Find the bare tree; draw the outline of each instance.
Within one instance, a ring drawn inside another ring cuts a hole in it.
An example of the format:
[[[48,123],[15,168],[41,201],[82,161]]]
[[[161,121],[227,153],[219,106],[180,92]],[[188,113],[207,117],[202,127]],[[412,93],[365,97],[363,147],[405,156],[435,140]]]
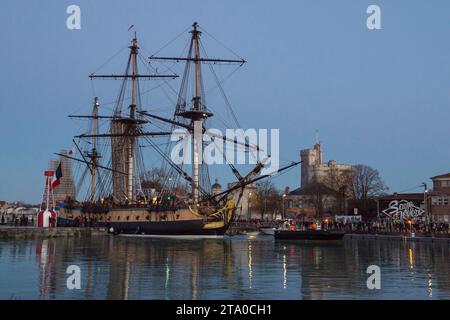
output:
[[[383,195],[388,189],[377,170],[369,166],[360,164],[355,166],[355,168],[352,183],[352,190],[354,198],[360,200],[365,200],[379,196]]]
[[[337,197],[337,192],[333,189],[329,187],[325,184],[317,181],[313,181],[307,185],[303,190],[303,194],[307,196],[307,201],[310,206],[314,209],[316,214],[316,218],[320,218],[321,214],[325,212],[325,210],[330,209],[329,206],[330,201],[333,197]]]
[[[335,167],[331,166],[324,180],[325,186],[335,191],[334,193],[336,200],[336,206],[335,211],[343,213],[346,213],[347,209],[346,203],[346,199],[352,196],[352,187],[354,174],[354,170],[339,170]]]
[[[256,184],[256,196],[257,197],[253,198],[252,207],[258,210],[261,214],[262,221],[266,215],[266,214],[271,213],[272,217],[275,212],[280,210],[281,203],[280,202],[280,192],[269,179],[264,181]]]
[[[166,180],[166,178],[167,174],[162,169],[158,168],[152,168],[146,172],[142,178],[142,182],[141,184],[143,189],[155,189],[159,191],[161,190]]]

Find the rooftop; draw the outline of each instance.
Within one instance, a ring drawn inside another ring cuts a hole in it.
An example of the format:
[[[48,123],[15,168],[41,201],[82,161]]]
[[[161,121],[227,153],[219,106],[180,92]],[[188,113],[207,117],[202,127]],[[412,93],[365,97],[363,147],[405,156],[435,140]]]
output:
[[[435,176],[430,178],[431,180],[443,178],[450,178],[450,173],[445,173],[447,174],[443,174]]]
[[[408,198],[409,200],[416,199],[423,199],[424,195],[423,193],[394,193],[394,194],[378,197],[378,200],[388,200],[403,199],[407,200]]]

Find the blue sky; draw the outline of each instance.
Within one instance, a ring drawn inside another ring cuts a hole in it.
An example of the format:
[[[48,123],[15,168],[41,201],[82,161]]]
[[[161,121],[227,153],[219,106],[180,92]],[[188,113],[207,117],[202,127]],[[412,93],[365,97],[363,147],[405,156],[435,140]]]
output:
[[[127,29],[133,23],[145,48],[156,51],[195,21],[249,62],[225,85],[227,93],[244,127],[280,128],[280,158],[298,160],[300,149],[310,147],[314,142],[317,128],[324,147],[325,159],[335,159],[339,162],[368,164],[378,169],[392,191],[411,189],[432,176],[449,171],[450,159],[449,133],[450,105],[450,2],[444,0],[372,1],[355,0],[301,1],[102,1],[22,1],[2,0],[0,15],[0,112],[0,199],[37,202],[41,195],[43,172],[52,154],[62,148],[70,148],[72,136],[79,132],[79,124],[67,118],[68,114],[90,109],[93,92],[88,76],[130,39]],[[66,9],[71,3],[81,6],[81,30],[67,30],[66,25]],[[381,8],[382,30],[367,30],[366,25],[368,4],[377,4]],[[300,173],[298,169],[275,180],[279,187],[299,185]]]

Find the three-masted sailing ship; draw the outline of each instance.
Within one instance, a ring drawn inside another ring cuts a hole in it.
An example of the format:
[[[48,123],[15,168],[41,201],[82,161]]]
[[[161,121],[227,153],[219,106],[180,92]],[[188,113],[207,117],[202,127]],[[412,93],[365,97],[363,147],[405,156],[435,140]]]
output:
[[[112,114],[100,114],[100,101],[95,97],[90,115],[73,115],[69,117],[89,120],[89,131],[73,138],[78,156],[58,154],[83,167],[80,181],[88,180],[85,200],[66,199],[58,215],[58,226],[85,223],[106,227],[111,233],[168,236],[221,236],[226,232],[232,222],[246,186],[269,176],[260,174],[265,164],[259,161],[247,175],[241,175],[234,165],[227,163],[237,180],[226,190],[213,194],[210,190],[208,167],[202,160],[203,135],[208,134],[207,121],[215,115],[205,103],[205,93],[201,64],[245,64],[245,59],[213,59],[202,55],[201,33],[198,24],[193,23],[185,57],[149,56],[147,64],[154,60],[185,64],[177,101],[172,117],[164,117],[142,108],[140,81],[154,79],[165,81],[178,77],[175,73],[164,75],[159,73],[141,74],[138,69],[138,61],[143,61],[135,32],[129,48],[128,59],[124,74],[91,74],[90,79],[108,79],[121,80],[120,90]],[[183,129],[190,137],[191,159],[190,170],[171,159],[169,147],[165,149],[156,140],[170,138],[174,129]],[[147,177],[143,161],[144,144],[161,157],[161,169],[156,172],[158,183]],[[243,148],[258,150],[258,146],[215,134],[210,139],[231,142]],[[276,172],[280,173],[298,164],[292,163]],[[201,130],[201,136],[193,134],[196,128]],[[100,127],[106,127],[106,132],[100,133]]]

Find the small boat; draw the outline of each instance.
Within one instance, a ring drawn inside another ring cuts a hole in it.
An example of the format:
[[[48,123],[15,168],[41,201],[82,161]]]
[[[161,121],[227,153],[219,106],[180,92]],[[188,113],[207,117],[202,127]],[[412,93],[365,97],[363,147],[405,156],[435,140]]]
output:
[[[322,240],[331,241],[342,240],[345,234],[344,232],[338,232],[323,230],[307,230],[303,231],[297,230],[275,230],[274,235],[276,240]]]
[[[274,232],[278,229],[271,227],[273,228],[269,227],[264,227],[260,228],[260,233],[264,235],[272,235],[272,236],[276,233]]]

